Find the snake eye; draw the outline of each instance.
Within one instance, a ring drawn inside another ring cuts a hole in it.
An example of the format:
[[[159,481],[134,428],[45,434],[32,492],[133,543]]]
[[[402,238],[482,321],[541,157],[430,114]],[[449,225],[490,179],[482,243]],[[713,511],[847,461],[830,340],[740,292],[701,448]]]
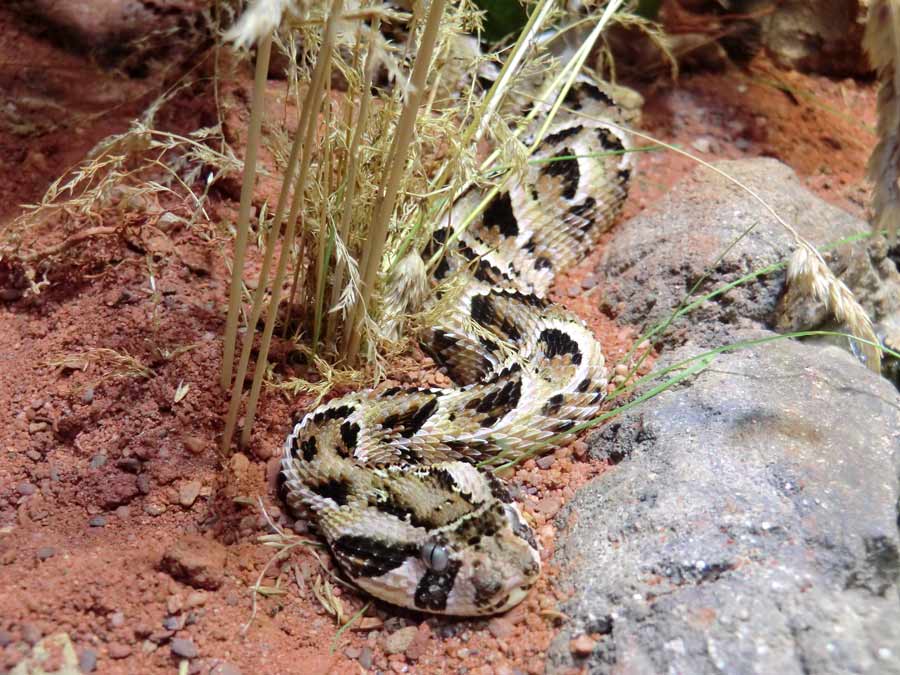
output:
[[[445,546],[432,542],[426,542],[421,549],[421,558],[425,565],[431,570],[437,572],[442,572],[448,567],[449,561],[449,551]]]

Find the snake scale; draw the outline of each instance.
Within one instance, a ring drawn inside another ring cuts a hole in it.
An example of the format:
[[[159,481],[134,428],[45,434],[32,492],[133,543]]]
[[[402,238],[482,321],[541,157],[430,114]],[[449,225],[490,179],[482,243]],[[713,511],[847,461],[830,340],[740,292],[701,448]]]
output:
[[[571,90],[528,165],[509,190],[495,195],[478,221],[458,231],[455,226],[484,195],[473,187],[453,204],[449,221],[436,227],[424,254],[446,249],[432,282],[454,277],[456,290],[443,295],[441,318],[423,337],[423,345],[457,386],[444,389],[376,389],[346,395],[318,407],[294,426],[283,446],[281,493],[293,511],[309,511],[342,571],[357,587],[389,603],[425,612],[467,616],[501,613],[521,601],[540,576],[541,558],[535,535],[503,482],[475,464],[500,453],[511,459],[598,413],[608,387],[603,351],[590,330],[576,317],[545,299],[553,277],[583,259],[622,209],[632,168],[628,137],[610,122],[630,122],[636,113],[623,88],[582,82]]]

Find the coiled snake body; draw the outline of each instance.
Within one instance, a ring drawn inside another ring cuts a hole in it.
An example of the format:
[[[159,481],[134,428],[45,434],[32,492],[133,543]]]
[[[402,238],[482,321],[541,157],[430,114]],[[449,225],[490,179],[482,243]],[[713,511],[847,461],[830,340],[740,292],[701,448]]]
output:
[[[437,282],[451,274],[465,281],[442,300],[447,309],[423,341],[457,386],[453,388],[368,390],[333,400],[306,415],[285,439],[281,483],[291,508],[309,508],[341,569],[355,584],[377,598],[412,609],[455,615],[484,615],[504,611],[523,599],[540,574],[540,556],[535,536],[502,481],[475,464],[500,452],[511,460],[550,437],[596,415],[607,391],[607,375],[601,347],[580,320],[544,298],[556,271],[570,267],[586,255],[621,210],[632,165],[626,136],[605,120],[630,120],[633,115],[619,100],[620,88],[582,83],[567,95],[564,114],[557,115],[523,176],[491,201],[480,220],[459,233],[453,228],[483,195],[472,189],[455,202],[449,224],[434,231],[431,252],[455,237],[435,275]]]

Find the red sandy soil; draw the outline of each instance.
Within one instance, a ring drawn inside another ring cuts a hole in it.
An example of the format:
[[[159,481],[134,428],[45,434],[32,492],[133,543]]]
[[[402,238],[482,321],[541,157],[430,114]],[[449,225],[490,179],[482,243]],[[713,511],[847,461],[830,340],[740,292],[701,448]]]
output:
[[[570,590],[559,585],[552,565],[528,600],[503,617],[477,621],[432,618],[375,604],[343,635],[314,593],[320,579],[329,580],[348,618],[367,600],[334,580],[326,550],[302,545],[268,567],[263,584],[282,588],[283,594],[255,599],[251,588],[275,552],[256,540],[270,530],[255,503],[262,498],[272,519],[305,535],[305,522],[292,524],[274,494],[278,449],[291,421],[310,402],[270,390],[263,397],[252,447],[224,462],[215,450],[226,406],[217,384],[228,277],[223,253],[231,248],[222,222],[236,214],[235,195],[213,192],[208,207],[210,222],[191,227],[161,223],[164,210],[189,216],[190,204],[152,200],[125,214],[127,236],[99,236],[75,247],[37,298],[4,297],[0,302],[0,549],[0,670],[11,669],[43,635],[68,632],[84,664],[104,673],[172,672],[184,658],[190,673],[356,673],[366,669],[394,672],[538,673],[560,617],[556,609]],[[811,188],[836,204],[861,215],[865,201],[864,164],[875,137],[873,86],[781,72],[760,58],[744,71],[692,75],[642,88],[647,100],[644,124],[649,133],[708,160],[771,155],[793,166]],[[160,82],[129,80],[27,34],[0,9],[0,71],[5,99],[0,110],[0,225],[21,213],[20,203],[38,200],[49,183],[108,133],[117,132],[159,91]],[[581,441],[518,469],[511,482],[534,520],[548,560],[553,551],[554,517],[576,487],[608,467],[587,457]],[[601,314],[592,271],[603,247],[558,283],[553,296],[579,313],[597,332],[614,364],[631,346],[637,330],[616,325]],[[695,164],[668,151],[643,154],[627,216],[650,206]],[[164,123],[183,134],[210,122],[208,100],[187,89]],[[130,354],[148,368],[147,374],[115,377],[108,362],[87,363],[83,357],[97,347]],[[407,359],[391,366],[388,375],[399,382],[422,378]],[[52,223],[28,243],[36,250],[60,241]],[[66,357],[80,356],[84,370],[57,364]]]

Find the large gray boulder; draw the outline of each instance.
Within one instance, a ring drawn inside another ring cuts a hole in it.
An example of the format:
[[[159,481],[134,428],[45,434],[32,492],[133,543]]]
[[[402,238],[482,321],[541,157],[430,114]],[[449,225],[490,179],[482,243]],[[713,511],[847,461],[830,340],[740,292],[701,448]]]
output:
[[[667,390],[609,423],[589,439],[590,452],[615,466],[579,490],[557,519],[560,530],[556,559],[562,570],[560,584],[573,592],[563,610],[569,618],[547,657],[550,673],[581,665],[593,673],[900,673],[900,537],[897,530],[900,483],[900,394],[841,348],[780,338],[765,327],[810,328],[828,321],[822,308],[785,294],[783,271],[749,281],[702,305],[668,333],[659,367],[680,362],[716,346],[763,339],[764,344],[723,353],[702,373]],[[668,317],[713,261],[743,232],[749,232],[720,259],[693,298],[789,256],[794,243],[749,194],[704,168],[670,192],[657,211],[632,220],[617,231],[600,268],[607,277],[606,304],[628,322],[658,322]],[[865,224],[807,193],[787,166],[759,159],[717,165],[759,194],[814,244],[822,245],[865,231]],[[854,248],[839,247],[828,260],[878,319],[896,311],[897,270],[882,242],[860,243]]]
[[[547,661],[551,673],[584,664],[590,673],[900,673],[900,601],[897,584],[900,562],[897,518],[900,397],[895,389],[840,349],[812,347],[780,339],[756,348],[725,354],[688,385],[666,391],[613,422],[589,441],[593,453],[620,463],[581,490],[558,517],[559,524],[573,523],[559,538],[557,559],[574,594],[562,610],[572,619],[556,639]],[[585,633],[598,640],[591,654],[582,660],[572,655],[570,640]],[[666,361],[675,362],[698,351],[692,344],[673,351]],[[773,336],[764,332],[736,334],[734,339]]]
[[[655,209],[629,221],[618,228],[597,270],[603,283],[605,307],[623,323],[650,327],[665,320],[687,297],[690,302],[751,272],[786,260],[795,246],[788,232],[749,193],[708,168],[701,167],[671,190]],[[792,170],[775,159],[758,159],[719,162],[716,166],[758,194],[815,246],[824,246],[868,230],[867,224],[818,198],[803,187]],[[701,305],[691,313],[689,323],[683,319],[674,323],[663,340],[667,345],[680,344],[688,338],[709,345],[725,344],[733,327],[771,327],[775,322],[776,306],[784,288],[785,272],[781,269],[741,285]]]

